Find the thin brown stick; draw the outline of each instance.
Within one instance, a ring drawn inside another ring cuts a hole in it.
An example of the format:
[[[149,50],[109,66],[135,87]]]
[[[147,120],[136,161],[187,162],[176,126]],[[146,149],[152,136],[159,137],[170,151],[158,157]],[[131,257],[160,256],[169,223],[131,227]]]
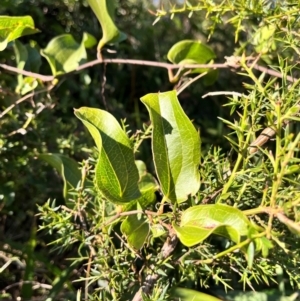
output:
[[[235,60],[226,61],[225,63],[207,64],[188,64],[184,65],[161,62],[141,60],[127,59],[98,59],[91,61],[79,66],[76,70],[68,73],[67,74],[71,74],[94,66],[96,65],[108,63],[113,64],[122,64],[137,65],[153,67],[162,68],[169,70],[181,68],[190,69],[205,68],[209,69],[236,68],[240,67],[239,61],[240,57],[236,57]],[[57,77],[48,75],[44,75],[19,69],[5,64],[0,64],[0,68],[1,68],[14,73],[32,77],[40,80],[44,82],[48,82],[53,80]],[[282,79],[283,75],[280,72],[255,64],[252,65],[254,58],[249,56],[248,61],[249,61],[248,66],[257,70]],[[294,83],[297,79],[291,76],[286,76],[287,80]],[[58,77],[66,76],[66,74],[59,76]]]
[[[27,71],[22,69],[21,69],[11,66],[4,64],[0,64],[0,68],[4,69],[13,73],[20,74],[31,77],[38,79],[39,79],[44,82],[52,81],[55,77],[53,76],[49,76],[36,73]]]
[[[209,72],[203,72],[205,73],[200,73],[199,75],[194,78],[193,78],[187,82],[183,84],[183,85],[179,87],[177,91],[177,95],[178,95],[183,91],[190,85],[194,82],[196,81],[207,74]]]
[[[146,275],[145,280],[143,284],[139,290],[137,292],[132,300],[133,301],[141,301],[143,300],[142,295],[143,294],[149,295],[153,289],[154,286],[160,276],[156,273],[151,273]],[[165,259],[171,255],[175,249],[177,245],[178,241],[178,238],[175,233],[171,230],[161,250],[160,255],[161,259]],[[154,266],[150,267],[154,269]]]
[[[47,92],[51,91],[54,87],[54,85],[50,85],[50,86],[44,89],[43,89],[29,93],[24,96],[8,107],[1,113],[0,114],[0,118],[1,118],[14,108],[17,105],[27,100],[32,97],[41,93]]]
[[[1,118],[15,107],[15,106],[32,97],[35,95],[35,92],[31,92],[33,93],[30,93],[21,98],[14,103],[8,107],[1,113],[0,114],[0,118]]]
[[[283,78],[282,74],[274,70],[261,66],[257,64],[256,64],[252,66],[253,68],[259,71],[270,75],[275,77],[282,78]],[[299,80],[298,79],[292,76],[286,76],[286,78],[289,82],[293,83]]]

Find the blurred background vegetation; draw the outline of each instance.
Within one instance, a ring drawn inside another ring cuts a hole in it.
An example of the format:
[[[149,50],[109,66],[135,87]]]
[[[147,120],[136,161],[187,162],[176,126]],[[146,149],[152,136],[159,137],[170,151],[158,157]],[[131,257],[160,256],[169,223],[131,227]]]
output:
[[[133,132],[142,127],[142,123],[150,121],[148,115],[139,98],[148,93],[171,90],[173,86],[169,83],[167,72],[163,69],[142,66],[109,64],[95,66],[79,73],[68,76],[54,89],[49,93],[42,93],[17,106],[0,120],[0,261],[2,266],[9,261],[8,254],[12,255],[15,260],[0,273],[0,292],[5,289],[8,293],[7,297],[17,298],[21,293],[20,281],[29,279],[42,283],[53,282],[68,266],[67,258],[73,257],[77,253],[77,249],[50,253],[47,244],[51,241],[49,236],[37,231],[37,205],[42,205],[49,199],[57,199],[56,204],[63,204],[62,180],[52,167],[36,159],[37,154],[48,152],[65,154],[80,162],[89,155],[93,142],[78,120],[74,118],[73,109],[85,106],[107,109],[118,119],[126,119]],[[128,39],[113,49],[117,53],[103,53],[108,57],[113,57],[159,61],[167,61],[167,52],[174,43],[184,39],[198,39],[206,42],[210,32],[204,13],[196,12],[197,17],[189,18],[188,13],[176,14],[172,20],[167,17],[152,25],[156,18],[148,10],[155,11],[163,4],[166,9],[170,6],[169,1],[160,1],[120,0],[116,14],[116,22],[119,28],[128,35]],[[77,41],[81,40],[83,32],[92,33],[98,40],[101,36],[101,29],[95,16],[85,0],[1,0],[0,15],[18,16],[31,15],[41,32],[33,36],[27,36],[20,39],[24,43],[35,40],[41,48],[45,48],[47,44],[53,37],[65,33],[71,33]],[[204,150],[211,146],[220,146],[225,154],[230,149],[223,135],[229,131],[217,118],[233,119],[229,113],[229,108],[223,107],[224,96],[201,98],[204,94],[214,91],[230,91],[243,92],[244,88],[240,77],[226,68],[219,72],[218,80],[211,86],[205,86],[199,81],[189,87],[179,97],[182,106],[187,114],[201,130],[201,137]],[[238,47],[230,37],[234,37],[234,29],[229,25],[219,24],[214,34],[207,43],[215,52],[217,56],[216,62],[224,62],[224,57],[232,55]],[[15,91],[17,84],[17,77],[1,69],[0,76],[0,107],[5,108],[21,97]],[[0,54],[0,62],[15,66],[15,55],[12,45]],[[80,283],[71,285],[69,281],[80,278],[82,270],[74,270],[71,275],[66,275],[67,291],[72,291],[72,287],[81,287]],[[34,260],[34,275],[26,275],[23,261]],[[150,146],[145,145],[140,159],[149,163],[151,155]],[[50,74],[49,66],[44,59],[39,73]],[[88,50],[89,60],[95,59],[95,50]],[[43,294],[43,287],[39,287],[34,294],[38,296]],[[240,41],[246,40],[248,33],[242,33]],[[254,24],[260,20],[251,20]]]

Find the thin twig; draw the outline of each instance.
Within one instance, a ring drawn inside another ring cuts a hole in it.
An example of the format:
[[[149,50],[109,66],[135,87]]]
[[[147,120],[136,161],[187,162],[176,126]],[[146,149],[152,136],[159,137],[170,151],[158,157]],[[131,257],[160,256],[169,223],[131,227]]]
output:
[[[233,96],[242,97],[242,96],[246,97],[247,96],[241,93],[232,91],[233,92],[229,91],[217,91],[215,92],[210,92],[202,96],[202,98],[205,98],[209,96],[224,95],[229,95]]]
[[[0,114],[0,118],[1,118],[15,107],[15,106],[32,97],[35,95],[35,92],[31,92],[33,93],[30,93],[21,98],[14,103],[8,107]]]
[[[111,59],[97,59],[86,63],[81,65],[73,71],[66,74],[59,75],[58,77],[60,77],[92,67],[96,65],[108,63],[113,64],[123,64],[136,65],[147,66],[151,67],[164,68],[168,70],[181,68],[188,69],[206,68],[209,69],[236,68],[240,67],[239,61],[240,57],[236,57],[234,60],[230,60],[223,63],[207,64],[174,64],[162,62],[150,61],[143,60],[125,59],[117,59],[119,58]],[[7,70],[14,73],[32,77],[40,80],[46,82],[53,81],[57,76],[53,76],[45,75],[27,71],[14,67],[4,64],[0,64],[0,68]],[[280,72],[261,66],[257,64],[253,65],[250,62],[254,60],[253,56],[248,58],[248,66],[257,70],[279,78],[283,78],[283,76]],[[297,79],[292,76],[287,76],[286,79],[291,82],[295,82]]]
[[[29,93],[24,96],[8,107],[1,113],[0,114],[0,118],[1,118],[14,108],[17,105],[29,99],[34,96],[42,93],[51,91],[54,87],[54,85],[50,85],[50,86],[44,89],[43,89]]]
[[[132,301],[143,301],[142,294],[150,294],[155,284],[159,278],[159,274],[155,273],[153,274],[148,274],[145,279],[144,283],[135,295]],[[163,260],[169,257],[175,249],[178,242],[178,238],[175,233],[171,230],[161,250],[160,255]],[[153,265],[152,268],[154,269]]]
[[[257,70],[264,73],[268,74],[275,77],[282,78],[283,78],[283,75],[280,73],[274,70],[261,66],[257,64],[250,66]],[[299,79],[292,76],[286,76],[287,81],[293,83],[299,80]]]
[[[32,288],[35,289],[43,288],[48,290],[52,289],[52,286],[47,284],[41,283],[34,281],[20,281],[7,286],[3,289],[1,290],[4,291],[4,292],[9,289],[16,286],[20,286],[24,284],[31,284],[33,285]]]
[[[256,141],[253,141],[249,147],[249,153],[252,154],[256,153],[260,147],[261,147],[273,137],[275,136],[276,132],[276,128],[274,127],[269,127],[265,128],[255,140]],[[296,108],[297,108],[297,112],[296,112],[291,116],[299,116],[300,105],[297,105]],[[283,120],[282,122],[284,127],[288,125],[290,122],[290,120]],[[274,123],[275,127],[278,123],[278,122],[277,119]]]
[[[194,82],[206,75],[209,72],[204,72],[202,73],[201,73],[197,76],[194,78],[193,78],[187,82],[183,84],[183,85],[179,87],[177,91],[177,95],[178,95],[183,91],[190,85]]]

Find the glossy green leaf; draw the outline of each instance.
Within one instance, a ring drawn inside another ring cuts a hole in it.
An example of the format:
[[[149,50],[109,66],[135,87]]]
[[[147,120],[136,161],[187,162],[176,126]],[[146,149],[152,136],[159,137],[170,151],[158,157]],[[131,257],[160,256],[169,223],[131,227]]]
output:
[[[219,204],[212,205],[200,205],[191,207],[182,213],[181,221],[179,227],[173,222],[173,227],[182,243],[187,246],[193,246],[205,240],[210,235],[213,233],[230,239],[236,243],[239,243],[241,236],[247,236],[250,223],[246,216],[239,210],[230,206]]]
[[[86,61],[87,56],[85,48],[85,41],[86,37],[83,38],[80,44],[75,40],[71,34],[64,34],[54,38],[50,41],[45,49],[41,50],[41,54],[46,58],[51,68],[52,74],[55,75],[63,74],[74,70],[80,65]]]
[[[102,49],[105,44],[112,43],[116,43],[120,42],[125,39],[126,39],[126,35],[120,31],[118,29],[114,22],[115,0],[86,0],[92,9],[96,16],[100,24],[102,29],[103,35],[97,47],[98,51]]]
[[[183,202],[187,199],[189,195],[195,195],[199,189],[200,183],[200,176],[198,170],[200,159],[200,141],[199,134],[191,122],[182,109],[179,103],[176,95],[176,91],[169,91],[171,92],[149,94],[141,98],[141,101],[147,106],[153,126],[152,139],[152,149],[154,162],[156,171],[164,196],[172,202]]]
[[[202,292],[196,291],[191,289],[176,287],[170,290],[170,296],[172,301],[222,301],[222,300],[215,297]]]
[[[123,204],[138,198],[141,196],[138,186],[139,176],[137,168],[134,161],[134,155],[130,140],[117,121],[110,113],[99,109],[83,107],[75,110],[76,117],[80,119],[87,128],[92,136],[96,144],[99,151],[99,157],[96,167],[95,182],[101,193],[109,200],[114,203]]]
[[[208,62],[215,58],[215,54],[211,48],[204,44],[200,41],[188,40],[185,40],[178,42],[174,45],[170,49],[167,56],[169,61],[175,64],[203,64]]]
[[[34,22],[32,18],[29,16],[18,17],[4,16],[0,16],[0,51],[4,50],[9,42],[26,35],[34,34],[39,32],[39,30],[35,28]]]
[[[63,180],[64,184],[63,195],[64,193],[64,197],[68,202],[68,191],[72,188],[76,188],[78,184],[81,179],[81,172],[80,172],[78,163],[74,160],[68,157],[61,154],[55,154],[50,153],[46,154],[40,154],[37,158],[41,159],[49,164],[57,170],[57,171],[61,176]]]
[[[138,217],[138,215],[131,215],[126,218],[122,223],[121,228],[121,232],[125,235],[126,235],[128,243],[133,247],[138,250],[141,249],[145,242],[149,234],[149,230],[150,230],[149,224],[146,218],[143,216]]]
[[[167,56],[169,61],[175,64],[185,65],[186,64],[205,64],[211,62],[216,56],[212,49],[208,46],[204,44],[199,41],[189,40],[183,40],[173,45],[169,51]],[[208,74],[204,76],[203,80],[206,85],[212,84],[217,78],[218,74],[218,70],[214,70],[205,68],[198,68],[196,69],[192,69],[189,74],[198,73],[208,72]]]

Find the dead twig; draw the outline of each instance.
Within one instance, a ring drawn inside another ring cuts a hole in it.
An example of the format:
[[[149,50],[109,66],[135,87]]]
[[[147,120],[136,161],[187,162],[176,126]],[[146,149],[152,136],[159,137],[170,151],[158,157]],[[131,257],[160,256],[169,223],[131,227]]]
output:
[[[149,274],[146,276],[142,286],[141,287],[135,295],[132,301],[143,301],[142,294],[150,294],[155,284],[159,278],[159,275],[156,273],[152,274]],[[165,259],[170,256],[175,249],[178,242],[178,239],[175,233],[171,230],[170,229],[169,235],[162,248],[160,254],[161,259]],[[152,266],[151,268],[153,269],[156,267]]]

